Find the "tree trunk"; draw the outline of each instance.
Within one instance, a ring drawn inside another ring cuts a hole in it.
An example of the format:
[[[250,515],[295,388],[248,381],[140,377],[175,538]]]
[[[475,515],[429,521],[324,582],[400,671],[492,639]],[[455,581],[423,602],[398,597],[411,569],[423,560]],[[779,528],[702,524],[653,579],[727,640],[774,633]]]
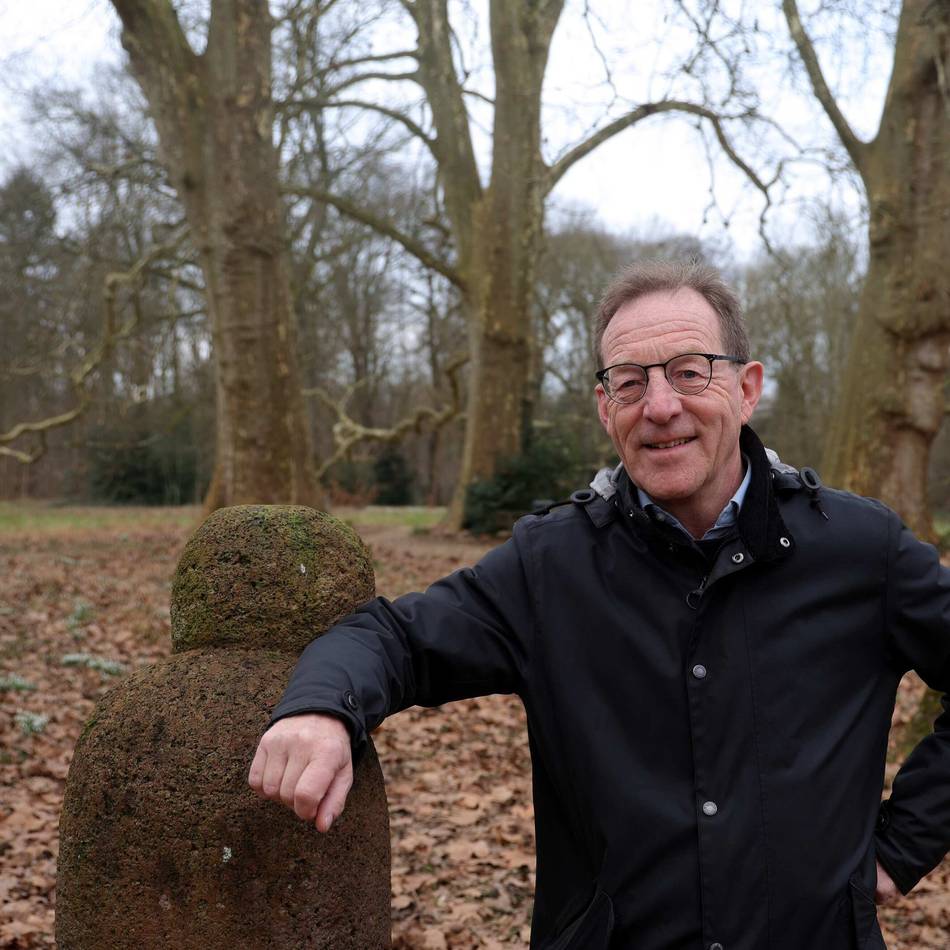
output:
[[[892,77],[878,134],[861,152],[858,167],[866,186],[870,210],[869,269],[854,330],[839,408],[829,428],[825,462],[826,478],[835,485],[878,497],[897,510],[920,538],[935,539],[927,498],[927,477],[930,449],[947,413],[945,392],[950,366],[950,180],[950,96],[945,75],[950,67],[950,13],[946,6],[922,0],[905,0],[899,27]]]
[[[316,482],[294,351],[294,328],[277,177],[277,156],[272,141],[270,14],[266,0],[213,0],[206,52],[197,57],[188,44],[169,0],[112,0],[123,24],[122,40],[157,127],[164,160],[183,204],[204,273],[215,355],[217,411],[215,472],[205,505],[210,508],[243,503],[319,503],[321,495]]]
[[[462,524],[467,489],[473,481],[494,475],[502,459],[522,452],[529,434],[535,389],[531,381],[533,282],[543,235],[543,200],[568,169],[614,135],[653,115],[677,110],[715,122],[720,141],[727,142],[716,113],[705,105],[670,98],[644,103],[597,128],[548,166],[541,152],[541,91],[552,37],[564,0],[489,0],[489,13],[495,84],[491,170],[487,187],[483,187],[475,156],[463,84],[457,69],[456,44],[449,21],[447,0],[401,0],[417,26],[416,70],[410,75],[424,90],[434,129],[434,137],[408,115],[395,113],[389,105],[364,104],[400,121],[433,153],[458,260],[453,264],[440,259],[392,221],[376,216],[343,197],[312,189],[297,193],[311,193],[402,243],[417,259],[450,279],[461,291],[470,329],[469,396],[461,470],[447,518],[448,527],[458,528]],[[729,154],[750,175],[751,171],[728,149]]]
[[[531,311],[535,268],[543,235],[543,201],[547,185],[546,168],[541,153],[541,89],[552,35],[562,7],[561,0],[538,2],[492,0],[490,11],[495,94],[491,179],[486,190],[480,187],[461,89],[453,67],[446,0],[420,0],[415,14],[419,31],[419,75],[433,113],[437,136],[434,148],[445,187],[446,206],[456,243],[470,328],[469,388],[465,439],[460,474],[446,520],[455,529],[463,524],[466,490],[473,481],[493,475],[500,461],[523,451],[528,418]]]

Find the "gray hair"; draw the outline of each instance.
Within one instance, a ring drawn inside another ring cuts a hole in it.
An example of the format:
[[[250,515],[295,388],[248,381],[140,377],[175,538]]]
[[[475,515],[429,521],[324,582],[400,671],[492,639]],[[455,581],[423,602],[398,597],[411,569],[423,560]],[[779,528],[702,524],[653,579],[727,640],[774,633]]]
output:
[[[725,353],[746,361],[750,360],[750,347],[739,300],[735,293],[724,281],[719,271],[695,258],[681,260],[656,259],[632,263],[619,272],[605,290],[596,313],[594,329],[594,357],[598,366],[602,365],[601,345],[606,328],[618,310],[627,303],[651,293],[666,291],[673,293],[684,288],[692,289],[703,297],[717,313],[719,319],[721,342]]]

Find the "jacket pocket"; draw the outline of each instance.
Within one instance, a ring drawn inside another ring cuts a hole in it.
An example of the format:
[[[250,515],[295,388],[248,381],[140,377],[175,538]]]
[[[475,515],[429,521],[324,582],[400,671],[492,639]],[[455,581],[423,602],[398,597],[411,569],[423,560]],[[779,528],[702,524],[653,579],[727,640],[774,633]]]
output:
[[[869,893],[859,874],[854,874],[849,881],[850,901],[854,931],[855,947],[859,950],[887,950],[878,921],[876,904],[872,893]]]
[[[614,925],[614,911],[611,897],[598,886],[589,902],[550,942],[544,944],[542,950],[607,950]]]

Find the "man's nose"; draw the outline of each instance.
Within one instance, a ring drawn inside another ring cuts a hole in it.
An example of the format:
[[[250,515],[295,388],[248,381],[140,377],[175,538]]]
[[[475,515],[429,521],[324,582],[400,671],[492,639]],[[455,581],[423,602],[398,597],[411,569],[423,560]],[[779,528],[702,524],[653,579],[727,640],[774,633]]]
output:
[[[643,413],[651,422],[664,423],[681,411],[682,407],[680,394],[673,389],[661,367],[654,367],[649,370],[649,382],[643,398],[644,405]]]

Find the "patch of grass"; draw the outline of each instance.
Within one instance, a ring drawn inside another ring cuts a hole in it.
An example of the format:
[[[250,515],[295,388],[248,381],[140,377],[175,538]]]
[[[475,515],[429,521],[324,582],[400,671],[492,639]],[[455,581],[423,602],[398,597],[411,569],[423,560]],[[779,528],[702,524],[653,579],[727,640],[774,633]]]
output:
[[[75,530],[113,529],[117,531],[144,527],[193,526],[200,519],[200,508],[196,506],[165,507],[69,505],[45,501],[1,501],[0,506],[0,536],[25,532],[54,533]]]
[[[446,512],[446,507],[406,506],[376,506],[372,505],[361,508],[336,508],[332,513],[343,520],[355,526],[404,526],[416,531],[423,531],[432,528],[444,519]]]
[[[115,676],[124,673],[124,666],[117,661],[95,656],[85,653],[65,654],[61,660],[62,665],[73,667],[83,666],[90,669],[97,670],[104,676]]]
[[[41,734],[45,729],[49,721],[48,715],[34,713],[26,711],[19,711],[15,714],[14,718],[22,733],[27,736]]]
[[[66,624],[68,629],[74,631],[85,624],[91,619],[93,612],[91,605],[81,600],[77,600],[71,614],[67,617]]]
[[[7,676],[0,676],[0,693],[9,691],[16,692],[27,692],[36,690],[36,686],[17,674],[12,674]]]

